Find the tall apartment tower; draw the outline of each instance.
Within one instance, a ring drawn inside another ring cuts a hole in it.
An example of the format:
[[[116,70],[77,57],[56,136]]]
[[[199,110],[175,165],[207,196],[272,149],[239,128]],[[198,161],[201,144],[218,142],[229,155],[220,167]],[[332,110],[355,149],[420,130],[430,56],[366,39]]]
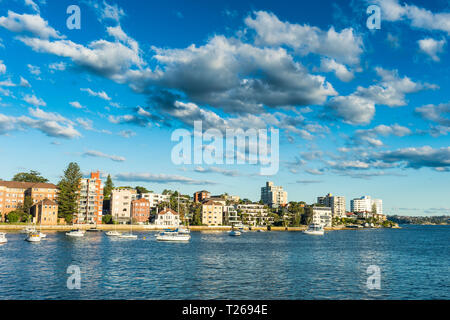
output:
[[[273,182],[268,181],[267,183],[266,181],[266,186],[261,188],[261,199],[263,203],[273,207],[282,206],[286,205],[287,203],[287,192],[283,190],[283,187],[279,186],[274,186]]]
[[[332,212],[332,216],[341,218],[346,216],[346,208],[345,197],[341,196],[334,196],[330,193],[329,192],[326,196],[317,198],[317,203],[318,203],[325,206],[326,207],[330,207]]]
[[[102,224],[103,194],[103,186],[102,182],[100,178],[100,172],[98,171],[96,172],[91,172],[90,177],[91,178],[81,179],[80,183],[79,192],[78,207],[78,211],[75,216],[75,223],[94,224]]]

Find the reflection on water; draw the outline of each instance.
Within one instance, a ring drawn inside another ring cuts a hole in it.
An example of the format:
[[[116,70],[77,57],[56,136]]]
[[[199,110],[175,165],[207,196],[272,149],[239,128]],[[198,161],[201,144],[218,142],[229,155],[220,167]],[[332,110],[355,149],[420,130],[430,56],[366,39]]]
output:
[[[400,230],[355,230],[328,232],[322,237],[309,236],[296,232],[246,232],[240,237],[231,237],[225,232],[193,232],[190,243],[169,243],[156,241],[154,232],[138,233],[140,239],[135,241],[108,237],[102,233],[87,233],[83,239],[69,239],[64,233],[48,232],[47,238],[35,244],[24,241],[25,234],[8,233],[8,243],[0,247],[0,299],[15,299],[439,299],[450,299],[449,267],[450,263],[450,228],[445,226],[411,226]],[[366,271],[369,264],[381,267],[381,290],[369,290],[366,285],[368,275]],[[66,271],[69,265],[78,265],[81,269],[81,290],[69,290],[66,286],[68,275]]]

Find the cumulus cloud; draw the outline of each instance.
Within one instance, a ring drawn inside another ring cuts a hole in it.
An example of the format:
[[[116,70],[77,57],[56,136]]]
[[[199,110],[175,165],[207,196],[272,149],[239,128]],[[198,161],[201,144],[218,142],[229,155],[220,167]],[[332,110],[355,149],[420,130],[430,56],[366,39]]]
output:
[[[434,149],[430,146],[424,146],[422,147],[416,147],[404,148],[392,151],[387,151],[376,153],[373,157],[387,163],[403,165],[409,168],[417,169],[425,167],[433,168],[439,171],[448,170],[450,167],[450,147],[443,147],[439,149]]]
[[[54,62],[56,63],[51,63],[49,66],[49,68],[52,72],[57,71],[64,71],[66,69],[67,65],[65,62]]]
[[[429,56],[433,61],[437,62],[441,61],[438,55],[444,51],[444,45],[446,44],[446,40],[445,39],[439,40],[439,41],[432,38],[426,38],[418,41],[419,46],[420,50]]]
[[[342,81],[346,82],[351,81],[354,77],[354,75],[352,71],[348,70],[346,66],[342,64],[338,63],[333,59],[326,58],[322,58],[321,60],[320,71],[327,72],[334,72],[336,76],[337,77]]]
[[[382,19],[389,21],[403,21],[408,22],[411,26],[415,28],[436,31],[443,31],[450,35],[450,13],[445,12],[443,13],[434,13],[429,10],[413,5],[406,4],[406,3],[400,5],[398,0],[375,0],[370,3],[376,3],[381,7],[382,15]]]
[[[113,155],[106,154],[102,152],[94,150],[90,150],[83,153],[84,156],[95,157],[104,158],[109,159],[116,162],[123,162],[127,159],[124,157]]]
[[[332,98],[327,104],[334,114],[345,122],[351,124],[366,124],[370,122],[375,114],[375,104],[397,107],[407,105],[406,94],[414,93],[426,89],[436,89],[437,86],[426,83],[414,82],[408,77],[400,77],[397,70],[387,70],[380,67],[375,68],[376,73],[381,79],[378,83],[367,87],[358,86],[355,92],[347,96],[340,96]]]
[[[32,0],[24,0],[25,5],[29,7],[34,11],[38,13],[40,12],[39,6]]]
[[[419,107],[415,109],[415,112],[423,118],[430,121],[435,122],[443,126],[450,127],[450,102],[448,103],[444,103],[437,105],[430,104]]]
[[[0,134],[5,134],[12,131],[19,130],[25,130],[32,128],[40,131],[48,136],[62,138],[71,139],[76,138],[82,135],[73,127],[73,123],[69,120],[56,113],[52,113],[46,112],[38,108],[34,109],[30,108],[28,110],[32,118],[26,116],[14,117],[0,114]]]
[[[158,174],[146,173],[131,173],[127,172],[125,173],[120,173],[115,175],[115,179],[120,181],[135,182],[145,182],[165,184],[172,183],[179,183],[191,185],[212,185],[217,183],[205,180],[197,180],[190,178],[182,176],[176,175]]]
[[[25,95],[23,99],[26,102],[36,107],[42,106],[46,106],[46,102],[42,99],[37,97],[34,95]]]
[[[8,16],[4,16],[0,17],[0,27],[3,27],[13,32],[19,33],[30,34],[38,37],[42,39],[46,39],[53,38],[60,39],[65,38],[60,33],[53,28],[49,26],[47,21],[46,21],[38,14],[34,15],[26,14],[18,14],[12,11],[8,11]]]
[[[363,45],[362,38],[354,33],[353,28],[346,28],[339,32],[335,31],[333,26],[327,32],[317,27],[306,25],[292,24],[288,22],[282,22],[272,13],[261,11],[257,11],[253,13],[254,17],[250,16],[245,19],[246,26],[256,31],[256,43],[264,45],[275,46],[286,45],[296,50],[299,54],[304,55],[311,53],[317,54],[329,57],[346,64],[358,64],[363,50]]]
[[[355,131],[354,135],[352,138],[352,143],[356,144],[360,144],[365,142],[374,147],[380,147],[384,145],[382,141],[376,138],[379,136],[384,136],[384,137],[392,135],[399,137],[406,136],[412,134],[411,130],[409,128],[395,124],[393,125],[379,125],[372,129],[360,130]]]

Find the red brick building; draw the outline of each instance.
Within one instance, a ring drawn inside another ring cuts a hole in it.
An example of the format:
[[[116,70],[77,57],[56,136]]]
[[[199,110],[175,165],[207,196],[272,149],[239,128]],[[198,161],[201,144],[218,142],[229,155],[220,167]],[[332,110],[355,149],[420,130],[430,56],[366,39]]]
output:
[[[150,214],[150,201],[144,198],[143,198],[131,201],[131,213],[132,221],[137,223],[142,222],[140,223],[149,222]]]
[[[201,191],[195,192],[193,198],[194,198],[194,202],[202,202],[207,199],[210,198],[211,194],[211,193],[205,190],[203,190]]]

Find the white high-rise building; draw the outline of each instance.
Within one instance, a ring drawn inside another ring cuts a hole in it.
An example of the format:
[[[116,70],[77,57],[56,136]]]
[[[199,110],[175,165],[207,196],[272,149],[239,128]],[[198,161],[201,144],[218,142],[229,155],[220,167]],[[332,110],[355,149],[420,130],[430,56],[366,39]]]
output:
[[[273,182],[266,182],[266,186],[261,188],[261,199],[263,203],[268,205],[277,207],[278,206],[283,205],[283,206],[287,204],[287,192],[283,190],[283,187],[279,186],[274,186]]]
[[[362,197],[351,200],[351,211],[355,213],[371,213],[373,205],[375,205],[377,214],[383,214],[383,209],[382,200],[380,199],[373,199],[369,196],[362,196]]]
[[[326,196],[322,197],[318,197],[317,200],[318,203],[331,208],[333,217],[337,217],[341,218],[346,217],[346,208],[345,197],[341,196],[334,196],[330,193],[329,192]]]

